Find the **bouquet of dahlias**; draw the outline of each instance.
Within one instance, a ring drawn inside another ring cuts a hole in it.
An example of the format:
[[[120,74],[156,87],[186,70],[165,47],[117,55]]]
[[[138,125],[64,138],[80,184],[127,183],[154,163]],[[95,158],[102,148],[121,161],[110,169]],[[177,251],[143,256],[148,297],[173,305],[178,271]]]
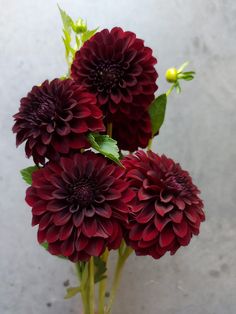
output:
[[[32,225],[38,228],[38,242],[50,253],[74,263],[79,281],[78,286],[68,288],[65,298],[70,298],[80,293],[83,303],[83,314],[110,314],[123,267],[128,258],[133,252],[139,256],[149,255],[158,260],[167,252],[173,254],[182,246],[188,245],[193,235],[198,235],[200,223],[204,220],[203,203],[199,196],[199,190],[193,183],[189,173],[181,168],[179,164],[164,155],[158,155],[151,151],[152,140],[159,132],[164,120],[168,95],[174,90],[180,91],[180,80],[193,80],[194,71],[183,72],[188,63],[183,64],[179,69],[172,68],[166,71],[166,79],[172,84],[169,90],[155,98],[157,74],[155,67],[157,61],[151,49],[132,32],[116,27],[110,30],[88,30],[87,24],[81,19],[74,21],[60,8],[63,25],[63,38],[68,69],[67,75],[35,86],[21,101],[19,111],[14,116],[13,131],[16,135],[17,146],[25,142],[25,151],[27,158],[32,157],[35,165],[21,171],[23,179],[30,185],[26,191],[26,201],[32,209]],[[117,262],[111,289],[107,292],[107,263],[111,249],[117,253]],[[95,284],[98,284],[98,297],[95,297]]]

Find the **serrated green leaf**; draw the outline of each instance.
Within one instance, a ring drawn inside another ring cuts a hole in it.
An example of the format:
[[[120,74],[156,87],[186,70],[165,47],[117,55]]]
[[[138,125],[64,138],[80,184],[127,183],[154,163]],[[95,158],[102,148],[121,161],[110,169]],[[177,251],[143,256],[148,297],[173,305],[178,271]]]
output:
[[[65,47],[66,57],[68,57],[70,53],[71,49],[71,37],[69,32],[64,29],[63,32],[64,33],[63,42]]]
[[[20,172],[23,179],[27,184],[32,185],[32,173],[40,168],[36,166],[32,166],[21,170]]]
[[[167,97],[166,94],[163,94],[159,96],[154,100],[149,109],[149,113],[151,118],[152,130],[152,132],[153,136],[159,131],[164,121],[166,108],[167,101]]]
[[[107,135],[103,135],[96,133],[91,133],[88,135],[88,139],[92,147],[93,148],[102,154],[106,157],[110,159],[119,165],[123,167],[119,159],[119,149],[117,145],[117,141],[113,139]]]
[[[90,39],[97,31],[99,29],[97,28],[93,30],[89,30],[83,33],[81,38],[83,43]]]
[[[69,287],[68,289],[67,287],[67,292],[64,298],[65,299],[69,299],[73,297],[79,293],[81,292],[81,288],[79,287]]]
[[[60,13],[63,24],[65,31],[66,31],[70,34],[71,33],[71,29],[74,23],[72,19],[65,11],[61,9],[59,5],[58,6]]]

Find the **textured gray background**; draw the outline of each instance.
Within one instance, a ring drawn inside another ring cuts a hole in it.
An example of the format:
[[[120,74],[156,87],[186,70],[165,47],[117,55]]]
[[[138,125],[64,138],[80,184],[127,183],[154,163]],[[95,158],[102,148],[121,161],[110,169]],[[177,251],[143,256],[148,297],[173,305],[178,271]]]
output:
[[[155,150],[174,158],[190,171],[202,191],[208,220],[202,226],[200,237],[193,239],[189,247],[181,249],[174,257],[166,256],[157,262],[149,258],[131,258],[125,273],[114,312],[116,314],[236,314],[236,217],[235,213],[236,193],[235,151],[236,117],[235,75],[236,71],[236,0],[200,0],[196,1],[182,0],[115,0],[59,0],[60,5],[75,17],[86,17],[91,26],[110,27],[118,25],[135,32],[152,47],[159,61],[158,67],[160,92],[165,91],[168,87],[163,78],[166,68],[173,65],[178,65],[187,60],[192,60],[192,66],[197,72],[197,77],[194,82],[183,84],[183,92],[180,96],[172,95],[168,103],[167,119],[160,136],[155,143]],[[19,169],[31,164],[24,156],[23,148],[16,151],[14,144],[15,139],[10,130],[12,123],[11,115],[17,110],[20,98],[25,95],[32,86],[47,78],[51,79],[61,75],[66,71],[63,48],[61,40],[61,25],[55,0],[0,0],[0,164],[0,218],[0,314],[56,314],[79,313],[79,304],[77,300],[63,301],[64,289],[63,283],[68,279],[73,283],[74,278],[72,266],[45,253],[36,243],[36,231],[30,227],[31,212],[24,202],[24,192],[26,187],[18,175]]]

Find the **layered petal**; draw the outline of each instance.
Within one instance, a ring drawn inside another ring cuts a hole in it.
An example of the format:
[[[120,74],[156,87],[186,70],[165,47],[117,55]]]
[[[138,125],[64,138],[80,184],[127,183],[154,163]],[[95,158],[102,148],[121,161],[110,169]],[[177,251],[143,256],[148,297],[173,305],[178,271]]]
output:
[[[179,164],[164,155],[160,156],[150,151],[146,153],[142,151],[138,151],[135,155],[129,155],[123,159],[123,163],[126,168],[126,180],[136,195],[133,199],[131,204],[130,227],[127,237],[127,242],[135,251],[137,255],[150,255],[156,259],[162,257],[168,250],[172,255],[177,251],[179,247],[188,245],[193,235],[197,235],[199,232],[200,223],[206,219],[203,210],[203,202],[198,196],[200,192],[197,187],[193,184],[192,179],[187,171],[182,170]]]

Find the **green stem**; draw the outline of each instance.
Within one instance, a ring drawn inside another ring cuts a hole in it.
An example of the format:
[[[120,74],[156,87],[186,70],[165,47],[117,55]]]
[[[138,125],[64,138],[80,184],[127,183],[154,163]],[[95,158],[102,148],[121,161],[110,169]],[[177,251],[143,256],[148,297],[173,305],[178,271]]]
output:
[[[167,98],[171,93],[175,87],[175,85],[174,83],[166,93]]]
[[[94,266],[94,259],[95,258],[91,257],[89,263],[89,291],[88,295],[89,299],[88,301],[89,307],[89,314],[95,314],[94,299]]]
[[[89,314],[88,304],[87,299],[86,291],[86,287],[82,286],[81,287],[81,296],[82,300],[83,308],[84,313],[82,314]],[[76,268],[76,272],[80,283],[81,283],[81,279],[82,279],[80,267],[80,262],[78,262],[75,264]]]
[[[99,286],[99,291],[98,310],[98,314],[104,314],[105,302],[105,298],[106,288],[107,280],[105,277],[104,279],[100,281]],[[109,255],[109,253],[108,248],[104,253],[102,257],[102,259],[106,264],[107,266],[107,262]]]
[[[107,123],[107,135],[110,137],[112,137],[112,123]]]
[[[119,254],[116,266],[115,273],[112,285],[110,297],[107,309],[106,314],[110,314],[112,306],[114,302],[116,294],[119,284],[122,271],[126,261],[133,251],[130,247],[126,247],[126,248],[123,254],[121,255]]]

